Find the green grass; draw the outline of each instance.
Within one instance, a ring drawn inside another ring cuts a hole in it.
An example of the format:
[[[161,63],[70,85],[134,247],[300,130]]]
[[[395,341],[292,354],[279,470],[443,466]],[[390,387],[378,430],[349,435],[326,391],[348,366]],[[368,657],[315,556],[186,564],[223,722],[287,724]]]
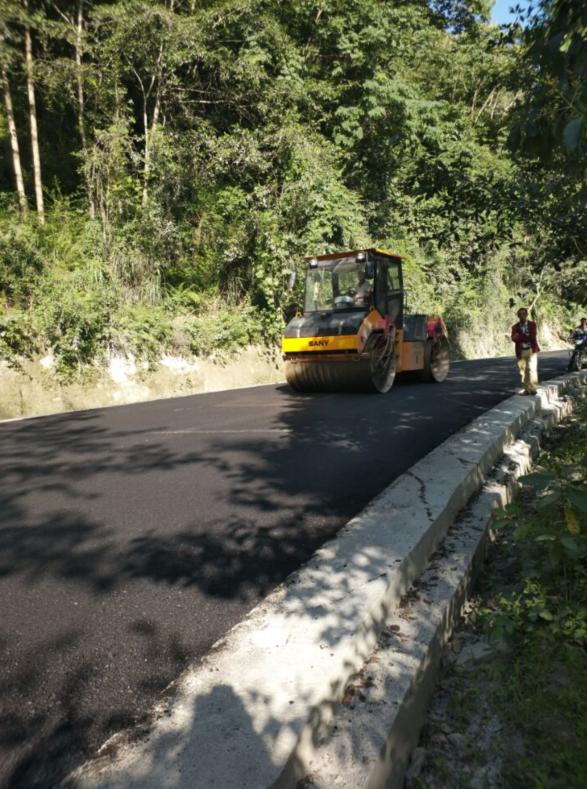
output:
[[[587,655],[583,648],[567,643],[546,643],[538,628],[520,643],[512,658],[501,665],[502,685],[496,701],[504,719],[519,734],[523,748],[522,752],[506,753],[503,774],[506,785],[513,787],[587,787]]]
[[[512,592],[494,594],[481,609],[481,619],[491,634],[509,642],[511,648],[507,655],[497,655],[493,665],[497,681],[494,702],[501,718],[519,741],[519,747],[504,752],[503,785],[510,787],[586,787],[587,783],[587,515],[585,504],[587,489],[587,407],[583,404],[570,422],[555,432],[540,456],[540,470],[523,479],[526,485],[521,499],[498,516],[498,523],[504,530],[504,547],[513,553],[520,574]]]

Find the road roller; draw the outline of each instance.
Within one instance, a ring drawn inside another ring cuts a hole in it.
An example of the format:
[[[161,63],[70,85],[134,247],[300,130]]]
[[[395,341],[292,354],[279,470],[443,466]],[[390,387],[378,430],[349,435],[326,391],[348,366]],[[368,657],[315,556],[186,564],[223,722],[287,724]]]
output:
[[[305,258],[305,293],[303,314],[294,317],[287,325],[281,342],[287,383],[296,391],[367,391],[386,393],[391,389],[397,374],[412,372],[424,381],[441,383],[449,372],[449,347],[446,327],[441,317],[427,314],[404,314],[404,293],[401,255],[382,249],[370,248]]]

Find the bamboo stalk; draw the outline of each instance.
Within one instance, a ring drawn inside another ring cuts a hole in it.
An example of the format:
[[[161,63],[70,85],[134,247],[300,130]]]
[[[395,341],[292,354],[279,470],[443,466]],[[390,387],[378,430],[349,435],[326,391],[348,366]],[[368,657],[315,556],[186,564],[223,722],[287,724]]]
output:
[[[27,23],[25,30],[25,51],[27,82],[27,90],[29,106],[29,112],[34,184],[37,214],[40,223],[44,224],[45,220],[42,184],[41,163],[38,136],[37,118],[34,85],[32,42],[30,29]],[[28,0],[24,5],[28,12]]]
[[[1,82],[4,95],[6,111],[11,145],[12,159],[21,218],[25,218],[28,212],[28,207],[22,172],[21,160],[12,99],[6,66],[3,65],[1,71]]]

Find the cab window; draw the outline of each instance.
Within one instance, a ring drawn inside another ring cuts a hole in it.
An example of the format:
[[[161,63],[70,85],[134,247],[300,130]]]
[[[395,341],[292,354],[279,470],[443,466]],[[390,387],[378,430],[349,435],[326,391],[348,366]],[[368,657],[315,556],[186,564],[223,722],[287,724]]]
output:
[[[401,283],[400,268],[399,263],[390,263],[387,268],[388,289],[391,292],[401,291]]]

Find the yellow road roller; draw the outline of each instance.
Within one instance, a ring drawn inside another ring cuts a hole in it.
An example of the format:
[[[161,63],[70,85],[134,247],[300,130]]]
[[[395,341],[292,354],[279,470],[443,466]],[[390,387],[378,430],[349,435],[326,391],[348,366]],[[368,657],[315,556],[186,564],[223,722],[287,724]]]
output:
[[[292,319],[285,329],[282,343],[287,383],[297,391],[370,391],[385,393],[392,388],[396,374],[413,371],[423,381],[442,382],[449,372],[449,347],[446,328],[441,316],[421,314],[404,315],[404,294],[401,256],[377,247],[305,258],[305,297],[303,314]]]

